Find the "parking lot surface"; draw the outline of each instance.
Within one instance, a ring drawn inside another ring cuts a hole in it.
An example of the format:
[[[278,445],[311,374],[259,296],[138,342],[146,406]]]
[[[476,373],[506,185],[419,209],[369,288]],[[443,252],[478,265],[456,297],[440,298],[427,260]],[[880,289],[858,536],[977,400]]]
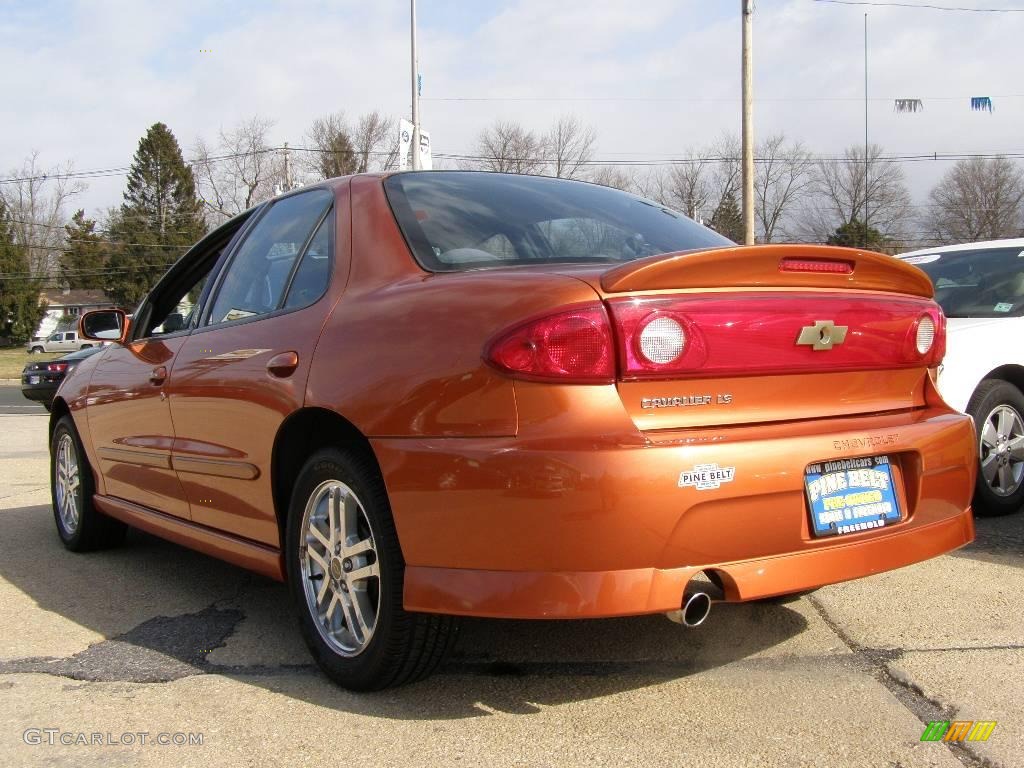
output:
[[[121,549],[86,555],[66,553],[55,534],[49,497],[45,413],[0,414],[0,724],[0,765],[284,765],[691,766],[1024,766],[1024,515],[978,522],[978,541],[961,551],[910,568],[820,590],[793,602],[716,606],[704,626],[688,631],[659,616],[586,622],[467,621],[454,655],[436,675],[414,686],[361,696],[338,689],[315,669],[299,637],[283,586],[135,531]],[[919,740],[929,720],[997,721],[989,740],[959,745]],[[198,733],[202,743],[156,744],[159,735],[186,741]]]

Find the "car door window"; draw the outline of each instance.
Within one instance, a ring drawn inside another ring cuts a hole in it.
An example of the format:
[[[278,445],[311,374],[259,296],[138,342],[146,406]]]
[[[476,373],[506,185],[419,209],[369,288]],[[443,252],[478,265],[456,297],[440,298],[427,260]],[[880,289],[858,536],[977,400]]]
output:
[[[313,305],[325,292],[330,275],[333,250],[334,215],[332,210],[324,218],[302,256],[288,291],[284,307],[292,309]]]
[[[134,320],[133,338],[139,339],[186,332],[196,327],[204,305],[208,298],[205,290],[213,275],[217,274],[217,269],[223,255],[245,224],[251,214],[247,214],[223,226],[220,231],[213,232],[204,244],[196,247],[196,252],[178,264],[167,273],[140,308]]]
[[[63,339],[63,333],[53,333],[46,341],[53,342],[61,342]]]
[[[314,229],[333,199],[333,193],[325,189],[315,189],[280,199],[262,216],[242,242],[227,266],[207,321],[211,325],[259,316],[274,311],[280,304],[297,258],[310,239]]]

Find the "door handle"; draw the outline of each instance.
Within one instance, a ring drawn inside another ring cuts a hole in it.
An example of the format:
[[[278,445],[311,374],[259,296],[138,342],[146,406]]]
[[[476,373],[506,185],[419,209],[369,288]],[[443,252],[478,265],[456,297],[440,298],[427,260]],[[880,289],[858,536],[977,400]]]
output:
[[[293,351],[289,351],[275,354],[266,364],[267,370],[273,375],[280,378],[284,378],[290,376],[296,369],[299,363],[299,359],[297,353]]]
[[[165,366],[159,366],[153,369],[149,378],[150,382],[155,385],[159,385],[163,384],[167,377],[167,370]]]

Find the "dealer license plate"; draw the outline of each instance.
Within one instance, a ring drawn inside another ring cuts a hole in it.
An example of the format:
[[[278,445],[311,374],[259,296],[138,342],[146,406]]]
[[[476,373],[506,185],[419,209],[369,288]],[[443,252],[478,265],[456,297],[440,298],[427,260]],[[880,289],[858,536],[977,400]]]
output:
[[[848,534],[883,527],[901,519],[899,504],[888,455],[863,458],[830,460],[809,465],[805,471],[805,488],[809,505],[813,532],[816,537]]]

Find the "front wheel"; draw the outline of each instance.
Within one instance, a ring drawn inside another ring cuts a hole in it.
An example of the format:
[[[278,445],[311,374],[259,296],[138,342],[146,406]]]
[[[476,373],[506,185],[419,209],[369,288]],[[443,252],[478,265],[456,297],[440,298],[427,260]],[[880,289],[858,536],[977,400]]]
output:
[[[384,485],[374,464],[364,457],[328,448],[313,455],[305,464],[296,481],[289,510],[286,561],[290,589],[304,639],[318,665],[331,679],[350,690],[369,691],[404,684],[426,677],[441,662],[457,636],[459,621],[454,617],[406,612],[403,607],[404,563]]]
[[[30,350],[30,354],[39,354],[43,353],[44,349],[40,346],[33,346]]]
[[[78,434],[70,415],[65,415],[57,422],[51,441],[51,488],[53,511],[58,533],[65,547],[75,553],[116,546],[123,541],[127,529],[124,524],[99,512],[93,505],[93,477]]]
[[[967,410],[974,420],[979,442],[979,471],[973,504],[975,513],[981,516],[999,516],[1017,512],[1024,503],[1024,400],[1024,396],[1018,388],[1005,381],[988,379],[980,385],[972,397]]]

